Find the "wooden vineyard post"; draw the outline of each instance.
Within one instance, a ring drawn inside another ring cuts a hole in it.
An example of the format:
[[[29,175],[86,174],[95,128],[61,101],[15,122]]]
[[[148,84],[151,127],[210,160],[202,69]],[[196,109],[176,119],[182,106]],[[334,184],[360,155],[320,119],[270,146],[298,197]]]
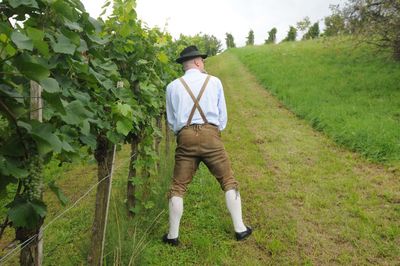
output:
[[[41,266],[43,259],[43,236],[42,227],[44,219],[41,219],[38,225],[34,229],[18,228],[16,230],[16,238],[22,242],[27,240],[36,235],[33,241],[26,245],[21,249],[20,258],[20,264],[24,266],[29,265]],[[30,120],[36,120],[42,123],[42,112],[43,104],[41,96],[42,89],[40,85],[34,81],[30,81]],[[39,184],[38,184],[29,188],[35,191],[30,191],[31,195],[35,195],[35,199],[40,200],[42,199],[43,189],[42,180],[42,176],[40,176]],[[42,167],[36,165],[33,167]],[[36,162],[40,164],[40,161]]]
[[[91,246],[89,251],[88,260],[88,265],[103,265],[103,258],[105,239],[107,221],[112,184],[112,178],[114,166],[116,149],[115,145],[112,146],[105,136],[99,135],[97,142],[97,147],[95,156],[98,164],[98,179],[99,183],[97,188],[95,210],[94,220],[92,230]]]
[[[166,111],[164,115],[165,127],[165,154],[166,158],[169,158],[170,150],[170,131],[168,123]]]
[[[132,218],[135,214],[133,210],[135,208],[136,204],[136,198],[135,194],[136,186],[133,180],[136,176],[136,166],[135,164],[138,157],[139,151],[139,147],[140,137],[136,135],[131,138],[131,158],[129,163],[128,184],[127,183],[126,197],[127,201],[126,202],[128,210],[128,216]]]
[[[160,152],[160,144],[162,140],[161,136],[159,136],[157,135],[154,144],[155,142],[155,150],[157,154],[158,157],[159,155],[159,159],[157,161],[157,173],[159,174],[161,169],[160,160],[161,155]],[[162,112],[156,119],[156,123],[157,129],[159,129],[162,134]]]
[[[31,120],[36,120],[40,122],[42,122],[42,113],[43,105],[41,95],[42,89],[40,85],[34,81],[30,81],[30,96],[30,110],[31,108],[30,116]]]
[[[136,206],[137,201],[136,200],[136,194],[135,196],[136,186],[133,179],[137,176],[136,162],[138,158],[139,150],[139,144],[141,140],[141,136],[138,133],[131,136],[130,140],[131,148],[131,156],[129,166],[129,171],[127,181],[127,203],[128,217],[134,217],[134,209]],[[131,90],[134,95],[138,95],[140,91],[140,84],[137,79],[132,85]]]
[[[37,83],[33,81],[30,82],[31,86],[30,92],[31,96],[31,108],[30,106],[31,110],[30,116],[31,120],[36,120],[40,122],[44,121],[43,120],[43,102],[41,96],[42,90],[41,86]],[[38,238],[37,245],[35,249],[35,265],[39,266],[42,265],[43,259],[43,229],[42,225],[43,223],[43,219],[38,229]],[[42,198],[42,185],[38,188],[41,190],[40,193],[40,198]]]

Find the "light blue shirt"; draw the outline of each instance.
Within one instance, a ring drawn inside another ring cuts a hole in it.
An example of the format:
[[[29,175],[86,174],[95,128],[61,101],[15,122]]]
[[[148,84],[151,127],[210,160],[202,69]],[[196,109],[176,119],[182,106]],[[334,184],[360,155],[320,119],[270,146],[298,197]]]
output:
[[[166,92],[166,107],[168,124],[175,134],[186,125],[191,111],[194,105],[194,102],[179,79],[177,79],[168,84]],[[222,83],[217,77],[211,76],[207,86],[199,102],[200,106],[209,123],[216,124],[221,131],[226,127],[227,121],[227,114],[226,105]],[[200,92],[201,88],[205,81],[207,74],[202,73],[196,69],[190,69],[185,72],[183,77],[196,98]],[[204,122],[198,110],[196,108],[191,124],[203,124]]]

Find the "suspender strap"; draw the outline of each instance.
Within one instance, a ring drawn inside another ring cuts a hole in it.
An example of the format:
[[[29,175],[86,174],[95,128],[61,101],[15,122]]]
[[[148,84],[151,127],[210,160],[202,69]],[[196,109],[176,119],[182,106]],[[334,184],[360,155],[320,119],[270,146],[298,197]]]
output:
[[[186,90],[191,97],[194,102],[194,105],[189,116],[186,126],[188,126],[190,125],[196,109],[197,108],[204,122],[204,123],[208,123],[208,121],[201,108],[199,102],[203,94],[211,76],[209,75],[208,75],[198,95],[197,99],[196,99],[187,83],[185,82],[183,78],[180,78],[180,80]]]

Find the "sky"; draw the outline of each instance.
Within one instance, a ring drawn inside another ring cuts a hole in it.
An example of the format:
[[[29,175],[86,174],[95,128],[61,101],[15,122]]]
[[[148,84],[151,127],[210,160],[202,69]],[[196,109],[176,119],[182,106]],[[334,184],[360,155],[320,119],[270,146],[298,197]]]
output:
[[[345,0],[204,0],[200,1],[186,0],[137,0],[137,6],[136,10],[139,18],[143,21],[150,27],[158,27],[161,29],[165,29],[175,38],[179,38],[180,33],[192,36],[198,33],[203,33],[216,36],[225,47],[225,37],[227,32],[232,34],[237,46],[244,46],[249,32],[252,28],[255,36],[255,44],[262,44],[268,35],[268,31],[275,27],[277,28],[277,40],[279,41],[286,37],[290,25],[296,26],[297,22],[308,16],[312,23],[319,21],[321,30],[324,27],[323,18],[331,14],[329,7],[331,4],[338,5],[336,4],[344,5]],[[101,1],[87,0],[81,0],[92,17],[97,17],[101,12]]]

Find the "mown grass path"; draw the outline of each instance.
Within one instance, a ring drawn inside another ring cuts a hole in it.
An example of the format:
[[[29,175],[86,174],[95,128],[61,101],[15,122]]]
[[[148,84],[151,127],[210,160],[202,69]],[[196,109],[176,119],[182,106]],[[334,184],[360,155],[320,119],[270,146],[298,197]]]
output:
[[[220,77],[224,82],[230,117],[230,125],[225,136],[225,142],[232,159],[236,175],[243,185],[242,193],[244,201],[244,215],[255,228],[254,240],[246,244],[252,252],[263,254],[262,258],[272,263],[300,263],[311,262],[319,265],[333,263],[373,263],[386,264],[399,263],[400,253],[400,188],[399,173],[389,171],[383,167],[371,164],[354,154],[339,148],[331,141],[313,129],[284,108],[260,86],[234,56],[227,53],[212,61],[210,72]],[[240,257],[253,257],[250,253]]]
[[[196,177],[185,200],[185,210],[181,227],[181,248],[166,247],[156,238],[167,229],[165,225],[155,232],[153,240],[142,257],[143,263],[178,264],[263,265],[311,264],[318,265],[345,264],[369,264],[394,265],[399,263],[400,253],[400,182],[398,169],[372,164],[355,154],[339,147],[326,137],[287,110],[260,85],[235,56],[228,52],[207,61],[207,70],[222,80],[227,101],[229,118],[228,127],[223,133],[226,148],[232,160],[235,175],[241,184],[244,220],[255,228],[254,235],[242,244],[233,241],[233,233],[222,195],[212,177],[203,169]]]

